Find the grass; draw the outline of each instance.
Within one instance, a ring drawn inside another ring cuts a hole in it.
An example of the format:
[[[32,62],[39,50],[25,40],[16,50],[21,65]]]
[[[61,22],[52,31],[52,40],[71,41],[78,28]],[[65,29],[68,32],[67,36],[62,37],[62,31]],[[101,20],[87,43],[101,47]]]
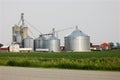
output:
[[[14,66],[31,67],[37,67],[54,68],[58,68],[71,69],[75,69],[92,70],[105,70],[120,71],[120,50],[113,50],[109,51],[102,51],[98,52],[100,51],[90,52],[68,52],[52,53],[44,53],[40,52],[24,53],[0,53],[0,65],[9,66]]]

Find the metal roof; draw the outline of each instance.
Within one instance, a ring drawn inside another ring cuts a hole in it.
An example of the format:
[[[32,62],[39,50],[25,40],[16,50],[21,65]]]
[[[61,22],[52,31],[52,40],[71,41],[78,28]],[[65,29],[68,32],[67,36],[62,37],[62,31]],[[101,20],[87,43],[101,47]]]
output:
[[[8,48],[10,46],[6,45],[8,46],[3,46],[0,48]]]
[[[70,35],[67,36],[70,37],[75,37],[84,36],[88,36],[88,35],[84,33],[80,30],[77,28],[76,27],[76,31],[75,29]]]
[[[48,40],[60,40],[58,38],[53,35],[49,37]]]
[[[39,37],[34,40],[38,40],[47,39],[43,36],[39,36]]]

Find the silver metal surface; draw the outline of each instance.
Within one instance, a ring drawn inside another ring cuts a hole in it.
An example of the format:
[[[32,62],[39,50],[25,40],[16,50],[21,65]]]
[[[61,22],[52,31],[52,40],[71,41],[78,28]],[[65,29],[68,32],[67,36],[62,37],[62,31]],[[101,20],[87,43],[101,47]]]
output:
[[[34,40],[34,45],[35,49],[39,49],[40,48],[44,49],[46,47],[45,44],[46,38],[44,36],[40,36]]]
[[[23,39],[23,47],[26,48],[32,48],[33,50],[34,46],[33,38],[29,37],[26,37],[28,38]]]
[[[59,52],[60,50],[60,39],[59,39],[54,36],[50,36],[52,37],[49,37],[46,43],[47,43],[46,46],[46,48],[48,48],[50,52]]]
[[[65,50],[67,51],[71,51],[71,37],[66,37],[64,38],[65,42]]]
[[[64,38],[65,42],[65,50],[68,51],[79,51],[77,52],[84,51],[90,51],[90,37],[89,36],[85,34],[81,31],[78,29],[77,29],[74,31],[69,35]]]
[[[22,36],[19,34],[17,34],[16,39],[16,43],[17,43],[21,44],[22,42]]]

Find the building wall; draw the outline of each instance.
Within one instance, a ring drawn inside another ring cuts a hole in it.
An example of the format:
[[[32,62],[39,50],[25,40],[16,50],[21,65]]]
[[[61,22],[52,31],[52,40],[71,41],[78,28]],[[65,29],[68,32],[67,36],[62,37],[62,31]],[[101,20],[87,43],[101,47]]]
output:
[[[19,52],[19,45],[17,44],[13,44],[9,46],[9,51],[12,52]]]
[[[9,47],[3,47],[5,48],[0,48],[0,52],[9,52]]]

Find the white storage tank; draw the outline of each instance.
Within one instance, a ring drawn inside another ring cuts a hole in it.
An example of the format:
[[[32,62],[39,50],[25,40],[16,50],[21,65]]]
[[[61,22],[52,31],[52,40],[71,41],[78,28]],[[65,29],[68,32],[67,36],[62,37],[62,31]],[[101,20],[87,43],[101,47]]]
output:
[[[19,45],[17,44],[11,44],[9,47],[9,51],[12,52],[19,52]]]
[[[53,35],[51,36],[50,36],[46,42],[46,48],[48,48],[50,52],[60,52],[60,39],[59,39]]]
[[[76,30],[74,31],[69,35],[64,38],[65,42],[65,50],[68,51],[82,52],[86,52],[90,51],[90,37],[89,36],[85,34],[80,30],[76,27]]]
[[[34,45],[33,38],[29,37],[25,38],[23,40],[23,47],[26,48],[30,48],[34,49]]]
[[[45,44],[46,38],[42,35],[39,36],[39,37],[34,40],[34,46],[35,50],[38,49],[44,49],[45,48]]]

